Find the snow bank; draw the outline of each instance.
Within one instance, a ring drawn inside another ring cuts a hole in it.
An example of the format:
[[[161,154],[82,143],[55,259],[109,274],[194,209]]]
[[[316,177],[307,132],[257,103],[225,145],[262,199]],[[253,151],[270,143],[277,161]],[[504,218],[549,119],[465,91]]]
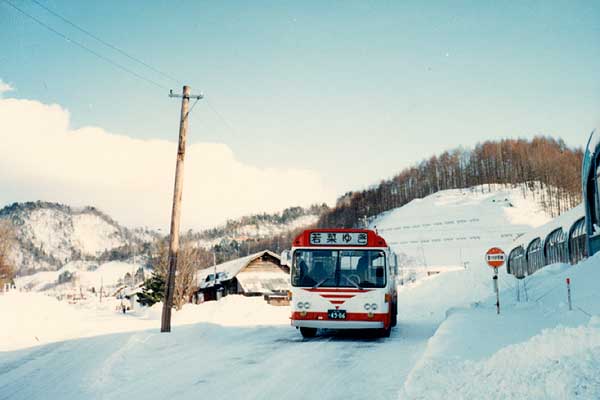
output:
[[[179,311],[173,314],[173,324],[182,325],[203,322],[211,323],[223,326],[252,326],[275,325],[289,325],[290,310],[289,307],[278,307],[272,306],[265,302],[262,297],[246,297],[239,295],[229,295],[218,301],[211,301],[203,303],[199,305],[187,304]],[[160,321],[162,310],[162,303],[157,303],[153,307],[144,309],[141,315],[141,318]]]
[[[552,265],[525,279],[519,286],[521,301],[527,296],[528,301],[517,302],[516,292],[517,286],[516,280],[504,275],[500,282],[507,281],[501,293],[502,315],[496,315],[494,296],[483,296],[481,300],[466,307],[448,310],[447,317],[429,341],[425,352],[408,377],[400,397],[404,399],[525,399],[562,399],[571,398],[600,399],[600,293],[597,289],[597,283],[600,279],[600,254],[573,267],[563,264]],[[565,277],[571,278],[573,311],[568,310]],[[439,287],[439,294],[448,294],[448,288]],[[472,291],[468,286],[463,291]]]
[[[82,319],[80,313],[73,307],[69,307],[68,304],[59,302],[55,299],[37,293],[25,294],[10,292],[0,297],[0,316],[2,316],[2,327],[0,331],[0,351],[5,351],[63,339],[67,337],[77,337],[83,335],[81,323]]]
[[[594,318],[590,323],[579,327],[558,327],[546,330],[524,342],[503,348],[489,358],[476,362],[459,362],[450,360],[434,363],[426,362],[421,365],[418,372],[411,374],[407,383],[408,389],[402,397],[414,399],[541,399],[600,399],[600,319]]]

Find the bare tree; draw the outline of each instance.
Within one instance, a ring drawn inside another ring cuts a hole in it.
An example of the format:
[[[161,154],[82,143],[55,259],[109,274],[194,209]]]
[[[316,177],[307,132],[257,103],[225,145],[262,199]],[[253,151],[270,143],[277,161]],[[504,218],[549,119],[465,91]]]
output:
[[[186,242],[180,252],[178,257],[176,282],[174,296],[175,294],[175,299],[174,304],[178,310],[182,308],[185,303],[189,302],[192,295],[197,288],[196,281],[196,274],[199,268],[200,256],[200,250],[192,246],[190,242]]]
[[[0,288],[4,286],[4,284],[11,282],[15,275],[16,270],[10,259],[9,254],[11,248],[14,244],[16,239],[14,226],[8,221],[4,220],[0,220]]]
[[[174,305],[179,310],[188,302],[196,288],[196,273],[199,269],[199,266],[204,263],[207,255],[205,250],[198,248],[192,246],[191,242],[185,242],[180,249],[178,254],[174,296]],[[168,268],[168,243],[164,240],[158,240],[155,244],[155,249],[151,261],[154,271],[166,280]]]

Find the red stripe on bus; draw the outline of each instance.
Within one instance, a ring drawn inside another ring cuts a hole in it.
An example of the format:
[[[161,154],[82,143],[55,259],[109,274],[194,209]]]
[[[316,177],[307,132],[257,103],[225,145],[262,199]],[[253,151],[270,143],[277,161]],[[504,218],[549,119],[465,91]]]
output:
[[[352,294],[351,295],[347,294],[346,294],[320,294],[321,297],[326,298],[352,298],[356,296]]]
[[[341,289],[335,288],[304,288],[303,290],[311,292],[324,293],[362,293],[369,292],[372,290],[368,289],[351,289],[345,288]]]
[[[333,304],[344,304],[345,302],[343,299],[342,301],[336,300],[331,300],[329,301]]]

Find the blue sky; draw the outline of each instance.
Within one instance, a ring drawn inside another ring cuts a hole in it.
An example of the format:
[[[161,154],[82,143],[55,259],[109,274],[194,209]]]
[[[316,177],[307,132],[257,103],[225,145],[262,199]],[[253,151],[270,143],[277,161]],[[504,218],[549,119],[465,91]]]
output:
[[[541,133],[562,137],[569,145],[583,145],[589,132],[600,125],[600,2],[498,2],[486,1],[424,2],[385,1],[375,2],[270,1],[246,2],[168,1],[117,1],[87,2],[40,0],[43,4],[126,51],[205,93],[218,115],[204,102],[196,106],[191,121],[190,143],[211,142],[227,144],[240,162],[263,168],[295,168],[315,170],[336,194],[362,187],[393,175],[404,167],[440,151],[499,137],[530,137]],[[90,125],[135,138],[176,140],[179,103],[167,97],[166,91],[136,79],[59,38],[0,1],[0,77],[17,90],[4,96],[33,99],[46,103],[57,103],[70,111],[72,128]],[[165,86],[180,90],[176,82],[171,82],[93,41],[28,0],[12,0],[20,7],[60,31]]]

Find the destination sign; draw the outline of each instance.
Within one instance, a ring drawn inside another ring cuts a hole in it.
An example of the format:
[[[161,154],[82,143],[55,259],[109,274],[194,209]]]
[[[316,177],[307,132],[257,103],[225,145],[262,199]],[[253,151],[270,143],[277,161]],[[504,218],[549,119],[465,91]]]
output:
[[[367,233],[361,232],[310,232],[310,245],[335,246],[333,245],[341,246],[367,246],[368,242],[368,237]]]

